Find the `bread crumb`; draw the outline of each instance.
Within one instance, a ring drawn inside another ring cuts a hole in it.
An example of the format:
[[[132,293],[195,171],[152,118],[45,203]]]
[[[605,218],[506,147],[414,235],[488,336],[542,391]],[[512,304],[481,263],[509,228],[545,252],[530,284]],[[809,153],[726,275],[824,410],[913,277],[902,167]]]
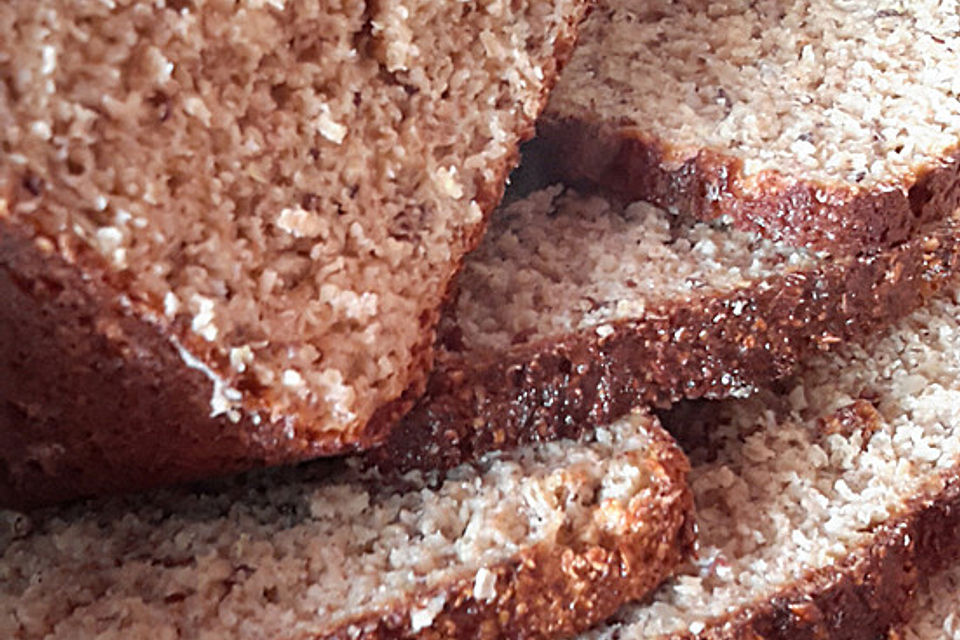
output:
[[[441,612],[446,601],[446,597],[443,593],[431,599],[421,608],[412,609],[410,616],[411,631],[415,633],[431,626],[437,615]]]
[[[52,136],[52,130],[48,122],[38,120],[33,122],[31,125],[31,131],[34,135],[43,140],[49,140]]]
[[[41,73],[48,76],[53,74],[57,67],[57,50],[51,46],[43,46],[41,49],[42,64],[41,65]]]
[[[240,417],[239,409],[242,398],[241,392],[229,386],[224,379],[192,354],[175,338],[170,338],[181,358],[188,367],[202,372],[213,384],[210,402],[210,417],[216,417],[225,413],[232,422],[238,422]]]
[[[600,338],[602,339],[614,334],[615,330],[611,325],[607,324],[603,324],[596,327],[595,331]]]
[[[308,211],[300,207],[283,209],[277,219],[276,224],[278,228],[298,238],[315,238],[324,235],[328,225],[318,213]]]
[[[191,329],[206,340],[211,342],[217,339],[218,333],[218,329],[214,322],[215,309],[214,300],[198,294],[194,294],[191,298],[192,305],[197,309],[191,323]]]
[[[321,135],[328,140],[338,145],[342,144],[348,132],[348,128],[344,125],[335,121],[332,117],[330,108],[326,103],[321,106],[320,113],[316,120],[316,126]]]
[[[440,167],[435,173],[436,181],[445,194],[456,199],[462,198],[464,194],[463,186],[456,180],[457,170],[455,166],[450,166],[445,169]]]
[[[282,382],[284,386],[297,389],[302,387],[304,384],[304,380],[300,373],[293,369],[286,369],[282,375]]]
[[[201,121],[204,125],[209,127],[212,119],[212,115],[205,103],[199,96],[191,96],[184,99],[183,104],[185,112]]]
[[[248,365],[253,362],[254,356],[252,349],[249,345],[244,345],[241,347],[235,347],[230,349],[229,358],[231,365],[235,370],[242,373],[247,369]]]
[[[178,297],[172,292],[168,292],[165,294],[163,304],[164,310],[164,314],[167,318],[172,319],[175,317],[180,307],[180,303]]]
[[[476,573],[473,590],[473,594],[474,598],[488,602],[492,600],[496,597],[496,584],[497,580],[496,575],[485,567],[481,567]]]

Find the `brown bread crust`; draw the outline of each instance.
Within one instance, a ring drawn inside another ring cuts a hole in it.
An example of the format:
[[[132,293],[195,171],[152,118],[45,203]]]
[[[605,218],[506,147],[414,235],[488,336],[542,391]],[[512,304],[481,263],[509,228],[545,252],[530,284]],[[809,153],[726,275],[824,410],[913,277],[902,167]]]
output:
[[[942,569],[960,556],[960,469],[954,469],[935,480],[937,485],[916,498],[908,505],[905,514],[876,528],[871,543],[854,550],[835,565],[812,573],[768,599],[740,609],[728,617],[708,621],[706,630],[698,635],[686,633],[669,636],[675,640],[694,638],[714,640],[877,640],[908,620],[913,611],[914,597],[922,576]]]
[[[952,219],[904,245],[870,255],[820,260],[814,268],[771,277],[718,297],[696,298],[655,309],[640,320],[614,322],[604,338],[589,330],[521,346],[479,360],[475,354],[463,357],[446,354],[431,376],[425,396],[390,434],[383,446],[368,453],[368,460],[386,470],[449,467],[487,451],[545,439],[576,436],[594,426],[609,423],[637,405],[664,405],[682,398],[716,398],[787,375],[804,354],[871,333],[919,306],[925,296],[957,268],[960,250],[957,222]]]
[[[569,531],[569,540],[536,546],[511,561],[489,569],[496,575],[496,596],[488,601],[473,596],[473,580],[465,580],[428,594],[425,600],[442,593],[446,599],[444,607],[428,627],[414,633],[411,629],[411,611],[415,603],[405,602],[394,611],[377,613],[345,624],[321,638],[351,639],[450,638],[483,640],[557,638],[568,637],[612,615],[621,604],[643,597],[674,572],[680,563],[692,556],[694,545],[693,495],[685,481],[690,464],[673,439],[658,425],[652,429],[651,447],[645,454],[645,467],[656,480],[657,491],[630,505],[624,524],[629,532],[588,543],[577,539],[577,531]]]
[[[591,122],[545,118],[537,125],[541,138],[534,151],[546,159],[556,176],[570,181],[595,183],[633,200],[645,200],[707,221],[726,215],[735,227],[791,244],[845,253],[892,246],[908,239],[927,222],[950,215],[960,204],[960,150],[956,149],[944,157],[939,165],[922,167],[894,182],[867,189],[848,183],[822,183],[769,170],[750,177],[743,176],[741,160],[714,149],[678,149],[638,129],[607,122]]]

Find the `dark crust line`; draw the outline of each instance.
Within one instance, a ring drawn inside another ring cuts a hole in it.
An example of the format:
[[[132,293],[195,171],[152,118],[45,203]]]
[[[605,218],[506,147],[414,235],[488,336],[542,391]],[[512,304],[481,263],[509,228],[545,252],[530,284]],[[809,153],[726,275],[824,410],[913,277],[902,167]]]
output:
[[[29,232],[0,217],[0,365],[0,506],[28,507],[65,498],[141,488],[165,480],[195,479],[206,470],[219,472],[276,461],[295,454],[295,444],[282,436],[282,425],[263,421],[258,427],[247,417],[235,425],[224,419],[209,419],[211,383],[202,372],[187,368],[176,349],[156,327],[115,304],[116,290],[95,275],[85,277],[55,254],[42,256]]]
[[[380,407],[353,441],[293,438],[283,435],[283,423],[257,425],[246,415],[236,425],[223,416],[209,418],[212,383],[200,372],[186,366],[164,329],[151,324],[141,313],[119,305],[125,286],[92,251],[78,244],[58,249],[72,254],[73,265],[56,252],[46,254],[35,245],[40,234],[27,224],[18,223],[0,206],[0,507],[30,509],[60,501],[182,483],[253,468],[364,449],[383,439],[390,426],[410,408],[424,386],[433,358],[431,349],[439,310],[423,315],[424,335],[413,365],[421,370],[403,396]],[[587,8],[585,1],[559,30],[552,57],[544,62],[545,86],[539,103],[544,106],[548,92],[575,45],[577,26]],[[482,185],[476,200],[487,215],[500,201],[507,175],[518,159],[516,151],[496,169],[497,182]],[[0,183],[0,201],[16,202],[20,185]],[[481,239],[486,223],[460,239],[465,250],[474,247]],[[517,134],[518,142],[534,135],[532,119]],[[201,356],[206,345],[186,339],[185,346]],[[263,409],[263,403],[253,400],[249,409]]]
[[[573,183],[584,181],[600,185],[631,199],[642,199],[705,220],[728,216],[736,228],[760,233],[774,240],[844,253],[888,247],[905,241],[927,222],[950,215],[960,204],[960,148],[953,148],[939,163],[906,175],[898,181],[867,189],[845,182],[821,183],[768,170],[750,179],[742,175],[742,161],[718,150],[693,149],[680,160],[674,160],[683,152],[633,126],[621,126],[615,123],[545,117],[537,124],[541,139],[534,148],[563,178]]]
[[[489,602],[473,597],[473,577],[421,595],[414,601],[408,597],[391,612],[377,612],[338,626],[335,630],[314,637],[337,640],[422,638],[432,640],[442,638],[489,640],[565,638],[611,616],[622,603],[643,597],[674,572],[677,566],[692,555],[694,546],[693,495],[685,481],[690,464],[675,442],[659,425],[652,427],[650,450],[645,454],[647,467],[658,488],[648,498],[629,506],[629,532],[622,536],[611,536],[591,544],[577,538],[578,531],[565,532],[569,538],[537,545],[511,561],[489,568],[496,576],[496,597]],[[416,633],[411,630],[411,610],[417,603],[442,593],[447,601],[430,626]]]
[[[764,601],[738,610],[729,616],[708,621],[706,629],[700,634],[684,633],[668,636],[673,640],[698,638],[704,640],[877,640],[908,621],[915,607],[915,597],[921,577],[944,569],[960,557],[960,469],[955,468],[937,478],[940,487],[926,492],[909,502],[906,514],[876,528],[869,543],[854,550],[835,565],[816,571]],[[615,637],[627,640],[632,637],[625,633]]]
[[[805,354],[872,333],[919,306],[925,297],[956,271],[960,257],[960,222],[951,219],[904,245],[871,255],[821,261],[812,269],[775,276],[722,296],[693,298],[648,312],[642,319],[619,321],[605,338],[591,329],[511,349],[479,363],[474,356],[450,357],[440,362],[428,382],[426,395],[389,436],[386,444],[367,453],[366,461],[390,473],[411,469],[451,467],[483,453],[543,439],[574,438],[594,426],[607,424],[637,406],[651,404],[663,406],[683,398],[720,398],[745,387],[764,384],[788,374]]]

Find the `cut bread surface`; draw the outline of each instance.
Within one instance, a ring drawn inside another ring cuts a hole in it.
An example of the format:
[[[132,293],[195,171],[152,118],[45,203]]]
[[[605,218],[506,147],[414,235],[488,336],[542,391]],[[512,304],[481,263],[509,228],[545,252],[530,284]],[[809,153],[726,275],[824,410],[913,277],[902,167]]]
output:
[[[0,541],[0,635],[6,638],[411,637],[440,633],[452,637],[565,636],[612,613],[618,603],[644,595],[672,571],[691,549],[691,500],[684,476],[688,466],[681,451],[650,415],[637,413],[582,440],[546,443],[484,458],[445,473],[416,471],[390,483],[374,472],[322,464],[252,474],[197,491],[175,490],[38,512],[30,517],[6,511]]]
[[[783,638],[831,637],[872,639],[905,621],[919,577],[960,558],[960,320],[960,288],[955,280],[948,291],[874,341],[844,346],[835,353],[814,358],[778,393],[764,391],[749,399],[702,405],[696,412],[665,417],[690,455],[698,521],[699,563],[661,588],[648,603],[624,608],[612,624],[596,629],[591,638],[687,637],[734,638],[756,637]]]
[[[920,220],[950,214],[958,199],[957,149],[960,142],[959,5],[953,0],[894,2],[811,0],[736,2],[604,0],[585,22],[578,48],[549,102],[541,133],[551,141],[555,162],[573,178],[595,180],[639,198],[713,217],[727,214],[739,225],[797,242],[856,249],[905,241]]]
[[[333,3],[319,0],[72,3],[7,1],[0,12],[0,213],[0,267],[37,302],[35,325],[51,312],[68,316],[78,305],[56,310],[59,291],[76,288],[64,271],[82,278],[99,313],[64,319],[79,334],[63,338],[70,345],[102,337],[156,378],[169,368],[162,355],[132,353],[117,336],[117,315],[136,318],[164,337],[184,376],[199,374],[208,400],[206,412],[223,431],[233,422],[253,431],[263,421],[277,426],[267,437],[306,440],[304,456],[367,445],[379,435],[366,429],[377,410],[382,423],[392,421],[422,386],[430,362],[434,326],[448,281],[482,232],[485,215],[497,204],[520,139],[529,135],[584,8],[583,1],[446,3],[422,2]],[[56,429],[58,406],[91,390],[47,383],[49,398],[2,388],[12,415],[29,414],[24,429]],[[56,435],[31,445],[83,455],[82,444],[56,441]],[[3,376],[30,366],[29,361],[7,354]],[[114,363],[66,362],[75,369],[110,369]],[[50,265],[46,273],[35,274],[30,260]],[[24,319],[3,317],[4,326]]]
[[[592,330],[602,335],[610,323],[639,317],[665,303],[676,304],[702,295],[713,296],[780,274],[814,265],[816,256],[806,251],[772,243],[757,236],[707,224],[677,227],[676,217],[646,202],[624,204],[598,194],[579,194],[556,184],[502,210],[491,222],[487,237],[467,260],[458,281],[459,295],[453,312],[447,315],[441,331],[458,332],[466,351],[504,350],[521,343],[531,343],[577,331]]]
[[[644,403],[666,404],[684,398],[744,395],[755,385],[788,374],[805,354],[874,332],[919,305],[924,294],[956,269],[959,242],[952,219],[933,226],[898,248],[852,256],[797,249],[719,224],[686,221],[646,203],[625,204],[612,198],[552,186],[505,206],[492,217],[490,233],[466,262],[458,282],[457,298],[441,321],[437,367],[427,385],[427,393],[372,456],[391,468],[447,466],[482,451],[558,433],[575,436],[579,429],[605,423]]]

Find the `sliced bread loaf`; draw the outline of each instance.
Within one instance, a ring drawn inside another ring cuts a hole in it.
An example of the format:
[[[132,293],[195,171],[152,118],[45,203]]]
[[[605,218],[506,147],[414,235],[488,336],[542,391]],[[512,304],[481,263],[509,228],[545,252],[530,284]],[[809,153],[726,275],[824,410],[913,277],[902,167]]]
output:
[[[109,638],[167,640],[182,638],[548,638],[568,635],[610,615],[623,601],[643,596],[667,576],[692,549],[692,498],[685,482],[686,458],[650,415],[635,414],[580,441],[547,443],[485,458],[443,474],[413,472],[392,485],[372,471],[342,470],[335,474],[325,463],[253,475],[202,491],[170,490],[145,496],[38,511],[29,517],[6,511],[0,523],[0,635],[5,638]]]
[[[612,623],[596,630],[589,638],[748,638],[785,639],[826,638],[875,640],[907,619],[920,578],[960,559],[960,282],[953,282],[951,289],[877,339],[814,358],[778,393],[764,391],[747,400],[708,403],[665,417],[665,425],[676,433],[693,463],[690,478],[697,506],[700,562],[659,590],[651,601],[623,609]]]
[[[960,239],[953,219],[895,249],[852,257],[795,250],[752,234],[701,223],[686,225],[665,211],[643,203],[622,204],[610,199],[553,187],[505,207],[493,219],[490,235],[467,261],[459,281],[459,298],[441,323],[440,355],[425,396],[372,457],[393,468],[449,466],[488,450],[545,437],[573,436],[592,425],[606,424],[641,403],[665,404],[684,397],[717,397],[746,394],[753,385],[786,375],[804,355],[870,333],[909,311],[959,263]]]
[[[960,201],[960,5],[954,0],[877,1],[873,0],[815,0],[706,2],[698,0],[603,0],[583,25],[581,43],[551,99],[539,131],[548,141],[547,157],[570,178],[590,180],[643,199],[705,218],[726,217],[736,226],[797,244],[853,250],[902,242],[927,219],[950,214]]]
[[[0,504],[24,504],[187,479],[253,465],[294,460],[371,445],[422,389],[432,358],[435,325],[448,280],[482,233],[485,214],[497,204],[519,140],[529,135],[560,62],[569,54],[583,0],[455,3],[406,0],[346,4],[324,0],[187,0],[66,3],[55,0],[12,0],[0,8],[0,274]]]

